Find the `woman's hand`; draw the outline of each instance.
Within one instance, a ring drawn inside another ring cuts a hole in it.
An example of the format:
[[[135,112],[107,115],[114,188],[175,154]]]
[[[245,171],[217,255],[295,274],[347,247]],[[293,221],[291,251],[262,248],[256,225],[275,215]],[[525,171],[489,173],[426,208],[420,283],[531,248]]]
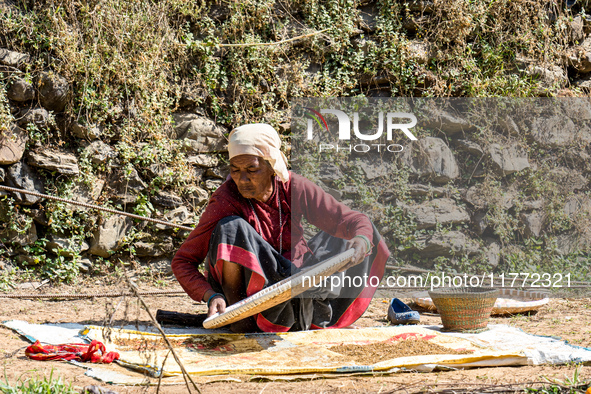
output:
[[[339,271],[342,272],[362,262],[364,259],[367,253],[369,253],[368,247],[368,243],[363,237],[356,236],[347,242],[347,249],[353,248],[355,251],[353,256],[350,262]]]
[[[209,307],[207,316],[209,317],[217,313],[221,314],[225,312],[226,307],[226,303],[224,298],[220,296],[215,296],[212,300]]]
[[[223,294],[217,293],[211,290],[206,292],[204,297],[204,301],[208,302],[208,309],[207,318],[217,313],[224,313],[227,305],[226,300]]]

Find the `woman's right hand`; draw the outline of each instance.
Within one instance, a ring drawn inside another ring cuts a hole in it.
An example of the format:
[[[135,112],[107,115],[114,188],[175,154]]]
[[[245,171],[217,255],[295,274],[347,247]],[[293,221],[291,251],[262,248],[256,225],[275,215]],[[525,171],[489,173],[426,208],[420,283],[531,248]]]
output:
[[[205,294],[203,300],[204,302],[208,303],[208,309],[207,318],[217,313],[224,313],[227,305],[224,295],[220,293],[216,293],[212,290],[208,290]]]
[[[221,314],[225,312],[226,306],[226,302],[223,296],[216,296],[211,300],[207,316],[209,317],[217,313]]]

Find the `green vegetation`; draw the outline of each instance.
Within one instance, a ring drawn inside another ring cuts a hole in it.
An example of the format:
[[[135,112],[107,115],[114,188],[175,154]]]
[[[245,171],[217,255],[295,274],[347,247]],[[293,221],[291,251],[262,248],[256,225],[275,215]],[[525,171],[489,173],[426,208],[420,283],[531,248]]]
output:
[[[591,386],[591,380],[585,380],[581,375],[582,364],[576,364],[572,377],[567,377],[563,380],[551,379],[546,378],[550,383],[549,385],[538,388],[532,388],[525,390],[529,394],[568,394],[585,393]]]
[[[0,82],[0,138],[7,136],[10,131],[9,126],[14,119],[12,115],[8,106],[8,100],[6,96],[6,87],[4,83]]]
[[[383,76],[380,88],[391,90],[393,96],[514,96],[529,96],[542,87],[538,79],[514,71],[525,62],[549,63],[557,59],[566,41],[568,13],[559,9],[549,0],[532,3],[525,0],[480,1],[470,2],[447,0],[434,2],[429,19],[408,3],[386,0],[379,1],[373,6],[376,17],[366,18],[357,1],[297,1],[284,3],[267,0],[186,5],[177,0],[138,3],[119,0],[103,2],[27,2],[20,0],[20,12],[4,15],[0,20],[0,29],[14,50],[31,53],[36,62],[30,65],[29,74],[48,66],[73,83],[74,90],[67,110],[82,124],[103,124],[109,134],[120,134],[124,143],[144,141],[157,145],[170,131],[170,115],[188,96],[219,122],[231,126],[245,122],[265,120],[277,123],[292,97],[365,96],[374,86],[365,82],[376,76]],[[299,41],[276,45],[261,45],[326,30]],[[412,44],[429,44],[427,59],[419,58]],[[543,86],[551,95],[559,86]],[[550,17],[551,11],[558,14],[554,21]]]
[[[7,394],[75,394],[80,391],[74,389],[71,384],[67,384],[62,381],[61,377],[55,377],[53,368],[49,376],[37,377],[26,377],[24,374],[19,377],[15,383],[11,384],[5,375],[5,383],[0,382],[0,393]]]

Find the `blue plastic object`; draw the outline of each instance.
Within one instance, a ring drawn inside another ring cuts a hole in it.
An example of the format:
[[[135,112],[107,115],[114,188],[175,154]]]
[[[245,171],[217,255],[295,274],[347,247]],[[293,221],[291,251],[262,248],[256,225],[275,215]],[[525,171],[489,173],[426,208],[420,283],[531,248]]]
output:
[[[390,303],[387,316],[389,321],[393,324],[399,325],[400,324],[415,324],[419,323],[420,319],[420,315],[417,311],[413,311],[409,306],[397,298],[393,298]]]

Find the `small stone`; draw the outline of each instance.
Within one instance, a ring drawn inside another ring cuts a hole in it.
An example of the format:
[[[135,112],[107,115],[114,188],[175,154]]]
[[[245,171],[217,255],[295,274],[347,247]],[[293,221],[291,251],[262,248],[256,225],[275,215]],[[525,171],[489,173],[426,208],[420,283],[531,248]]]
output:
[[[484,259],[491,267],[495,267],[499,264],[501,256],[501,247],[499,243],[492,239],[487,239],[486,241],[488,244],[487,248],[484,251]]]
[[[124,169],[120,168],[112,172],[106,185],[109,192],[112,196],[112,199],[115,204],[120,204],[124,205],[137,203],[139,196],[148,188],[147,184],[143,181],[134,167],[129,167]]]
[[[163,220],[172,223],[180,225],[186,225],[190,227],[195,225],[193,215],[189,212],[188,208],[184,206],[181,206],[171,211],[170,211],[164,215]],[[153,226],[159,230],[168,230],[174,228],[174,227],[161,224],[158,223]]]
[[[24,246],[31,245],[37,241],[38,239],[35,223],[31,223],[27,230],[23,232],[18,232],[14,230],[10,230],[0,233],[0,239],[4,239],[5,242],[14,244],[22,247]]]
[[[113,215],[106,220],[94,233],[94,235],[89,252],[91,254],[106,258],[110,257],[112,253],[119,250],[122,246],[125,236],[134,223],[129,218],[117,215]]]
[[[109,185],[112,189],[117,190],[121,194],[132,192],[138,194],[143,192],[147,189],[147,184],[142,180],[137,171],[134,167],[130,167],[125,169],[121,169],[114,171],[112,175],[110,180]]]
[[[156,257],[168,254],[174,252],[174,246],[172,238],[170,236],[166,236],[158,239],[154,242],[150,242],[140,241],[134,243],[135,254],[139,257]]]
[[[170,208],[177,208],[183,205],[183,200],[178,196],[172,193],[163,191],[160,191],[150,198],[153,204],[159,205],[163,207]]]
[[[463,199],[477,209],[483,209],[489,207],[489,205],[496,206],[506,209],[512,208],[515,204],[516,192],[512,189],[497,191],[488,191],[481,185],[475,185],[468,189],[463,196]]]
[[[152,260],[148,263],[149,268],[152,273],[158,273],[164,275],[171,275],[172,273],[171,263],[171,259],[167,257],[162,257],[164,258],[159,258]]]
[[[110,389],[100,386],[96,385],[87,385],[82,389],[81,394],[118,394],[118,392],[110,390]]]
[[[563,210],[566,215],[571,219],[575,219],[579,216],[583,216],[587,214],[591,215],[591,198],[585,195],[574,195],[569,197],[565,203]]]
[[[437,108],[433,106],[433,107],[424,108],[426,115],[425,119],[421,125],[426,128],[438,130],[449,136],[462,132],[466,133],[475,130],[475,126],[458,114],[454,114],[443,109]]]
[[[456,141],[456,149],[459,151],[463,151],[475,156],[481,157],[484,153],[483,149],[477,143],[470,141],[461,139]]]
[[[205,182],[205,187],[209,190],[214,191],[218,189],[216,188],[219,188],[223,182],[222,180],[216,179],[206,179]]]
[[[496,171],[501,173],[505,176],[525,169],[530,167],[526,151],[517,145],[502,146],[498,144],[491,144],[488,150],[493,166]]]
[[[8,186],[27,190],[43,194],[45,192],[43,183],[34,171],[24,162],[18,162],[8,167],[7,173]],[[13,193],[18,202],[24,205],[32,205],[40,201],[41,197],[34,196],[29,194],[19,193]]]
[[[402,160],[410,169],[414,173],[420,177],[432,180],[437,183],[446,183],[459,177],[460,173],[455,157],[449,148],[441,138],[427,137],[412,142],[402,155]]]
[[[204,177],[205,172],[205,168],[199,167],[195,167],[194,165],[193,170],[194,170],[192,176],[193,174],[193,180],[194,178],[197,182],[195,183],[199,183]]]
[[[411,41],[409,46],[410,58],[415,60],[419,64],[424,64],[428,63],[433,60],[434,56],[431,50],[431,48],[428,42],[420,41]]]
[[[532,65],[525,70],[526,75],[530,76],[530,77],[539,79],[543,86],[557,86],[562,87],[566,86],[569,82],[568,77],[564,69],[558,66],[551,66],[548,68],[535,65]]]
[[[103,179],[95,178],[92,182],[88,184],[81,181],[75,183],[72,189],[72,200],[75,201],[88,204],[95,204],[99,198],[105,185],[106,181]],[[86,211],[88,208],[81,206],[77,205],[73,205],[72,208],[78,210]]]
[[[23,66],[30,61],[30,55],[21,53],[8,50],[9,49],[0,48],[0,64],[12,67],[19,68]]]
[[[591,90],[591,76],[590,74],[586,74],[579,78],[578,78],[573,81],[573,85],[586,90],[588,91]]]
[[[163,178],[171,175],[174,173],[164,164],[158,163],[154,163],[149,166],[145,169],[147,174],[150,178],[154,178],[159,177]]]
[[[524,229],[524,235],[526,238],[535,237],[539,237],[543,228],[544,221],[546,216],[543,212],[534,212],[530,213],[520,213],[520,222]]]
[[[386,161],[374,161],[374,162],[363,160],[359,160],[359,166],[364,173],[365,177],[368,181],[387,176],[391,176],[391,165]]]
[[[516,123],[515,122],[511,117],[507,115],[499,120],[499,126],[501,130],[502,131],[508,134],[513,136],[517,136],[520,135],[520,130]]]
[[[570,43],[578,44],[582,42],[585,38],[584,25],[583,18],[579,15],[575,17],[574,16],[573,20],[568,23],[568,28],[567,30],[569,38]]]
[[[523,208],[526,210],[537,210],[542,209],[544,205],[544,201],[540,199],[541,200],[530,200],[523,202]]]
[[[550,243],[556,245],[555,250],[558,254],[563,255],[567,255],[579,250],[581,245],[579,238],[576,234],[562,234],[554,237],[549,240]]]
[[[226,165],[223,166],[211,168],[207,168],[204,174],[205,177],[216,178],[223,180],[225,180],[228,176],[230,172],[230,167]]]
[[[326,184],[330,186],[334,185],[334,182],[343,179],[343,175],[341,171],[338,166],[332,163],[321,163],[319,170],[319,180]]]
[[[446,225],[450,224],[454,225],[464,223],[470,220],[470,217],[467,211],[463,208],[458,206],[452,199],[442,198],[424,202],[419,205],[406,206],[404,211],[414,216],[417,225],[417,229],[422,229],[435,228],[437,224]]]
[[[50,128],[50,119],[48,111],[44,108],[38,107],[36,108],[32,108],[27,110],[22,114],[21,118],[18,122],[18,125],[27,130],[27,126],[30,124],[36,127],[40,130],[46,130]]]
[[[343,187],[340,190],[342,193],[343,198],[352,199],[353,199],[357,200],[359,196],[359,188],[355,186],[351,185],[347,185]]]
[[[446,195],[446,190],[442,187],[435,187],[430,185],[418,184],[409,184],[409,190],[411,197],[419,197],[426,196],[430,195],[434,197],[442,197]]]
[[[178,139],[184,142],[186,148],[189,152],[196,153],[212,153],[226,151],[226,139],[224,136],[226,129],[218,125],[212,120],[205,117],[190,113],[178,113],[173,115],[175,123],[175,132]]]
[[[433,10],[434,5],[433,1],[425,0],[407,0],[403,3],[408,7],[410,11],[424,13],[431,13]]]
[[[476,234],[480,236],[488,229],[488,225],[487,212],[485,211],[477,211],[472,217],[472,221],[474,229]]]
[[[205,190],[199,187],[197,187],[193,192],[186,196],[190,203],[190,204],[196,208],[201,206],[205,204],[209,201],[209,193]]]
[[[74,154],[62,152],[58,152],[47,149],[29,152],[28,159],[28,164],[45,169],[67,175],[79,175],[79,169],[76,156]]]
[[[342,192],[336,189],[330,187],[321,181],[318,181],[318,185],[327,193],[334,197],[337,201],[341,200],[343,196]]]
[[[64,110],[68,100],[69,89],[69,85],[66,79],[56,74],[49,72],[43,72],[39,77],[37,83],[41,105],[47,109],[56,112],[61,112]]]
[[[116,158],[116,152],[107,144],[99,140],[93,142],[84,149],[84,155],[90,157],[91,162],[96,165],[105,164],[108,159]]]
[[[33,85],[25,80],[21,78],[17,78],[10,84],[7,90],[6,94],[9,99],[18,102],[25,102],[33,99],[35,95],[35,91]]]
[[[578,190],[584,190],[588,182],[587,178],[578,171],[574,169],[570,169],[565,167],[558,167],[558,168],[551,169],[547,175],[548,180],[554,182],[558,185],[564,190],[570,192]]]
[[[587,146],[591,146],[591,125],[587,122],[586,122],[580,126],[576,137],[576,141],[583,144]],[[583,150],[570,150],[566,152],[574,156],[578,156],[582,158],[588,157],[588,154]]]
[[[220,159],[214,155],[210,154],[199,154],[197,155],[188,156],[187,159],[188,163],[194,165],[207,168],[216,167],[220,164]]]
[[[78,267],[80,272],[83,273],[87,273],[92,272],[93,268],[94,268],[94,264],[92,260],[88,258],[82,258],[77,261]]]
[[[580,73],[585,74],[591,72],[591,38],[586,38],[588,39],[583,40],[579,46],[575,46],[568,49],[567,48],[566,57],[569,65],[576,69]]]
[[[21,160],[28,140],[28,135],[24,130],[13,124],[10,132],[5,135],[0,137],[0,165],[8,165],[13,164]]]
[[[72,239],[64,236],[60,236],[53,234],[46,235],[47,242],[45,246],[47,250],[53,251],[62,256],[69,257],[73,257],[89,249],[89,244],[84,241],[75,241]]]
[[[569,145],[574,141],[577,129],[572,120],[563,116],[555,116],[548,118],[536,118],[531,126],[533,139],[541,146],[545,148],[555,148]]]
[[[478,245],[461,232],[457,231],[450,231],[446,233],[438,233],[426,236],[418,242],[419,246],[418,249],[412,249],[409,251],[418,253],[422,258],[434,258],[440,256],[449,257],[458,254],[464,254],[473,255],[478,253]]]
[[[17,255],[16,258],[18,263],[24,265],[38,265],[45,262],[43,260],[37,256],[25,255]]]
[[[71,125],[70,130],[75,137],[92,141],[100,138],[103,133],[101,127],[94,125],[82,125],[75,122]]]
[[[28,216],[32,218],[35,222],[45,227],[50,226],[49,221],[45,212],[43,209],[30,209]]]
[[[359,18],[360,16],[359,24],[362,30],[368,32],[372,32],[376,30],[377,26],[377,15],[379,15],[379,10],[375,4],[363,6],[359,8]]]
[[[561,107],[567,117],[574,121],[582,121],[591,120],[591,99],[584,97],[564,97],[560,99]]]

